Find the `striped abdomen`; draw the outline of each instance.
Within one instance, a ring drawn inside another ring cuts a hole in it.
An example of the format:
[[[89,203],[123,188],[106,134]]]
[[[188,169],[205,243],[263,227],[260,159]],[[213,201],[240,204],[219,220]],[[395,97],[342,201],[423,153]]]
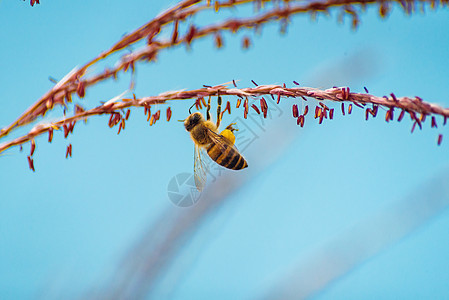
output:
[[[207,152],[211,159],[218,163],[220,165],[229,169],[238,170],[246,168],[248,165],[242,155],[233,147],[229,145],[224,145],[220,146],[214,143],[213,143],[207,148]]]

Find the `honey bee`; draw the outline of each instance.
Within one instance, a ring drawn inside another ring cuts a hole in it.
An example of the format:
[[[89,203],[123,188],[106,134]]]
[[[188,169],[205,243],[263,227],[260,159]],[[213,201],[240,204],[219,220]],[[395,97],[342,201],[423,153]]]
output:
[[[202,156],[205,150],[211,159],[220,165],[229,169],[236,170],[244,169],[248,166],[247,162],[234,145],[235,141],[235,136],[233,131],[237,130],[232,126],[236,123],[229,124],[220,134],[218,130],[221,120],[221,96],[218,97],[217,122],[215,125],[211,120],[210,113],[210,97],[207,106],[206,120],[200,112],[191,113],[189,108],[190,115],[184,121],[185,128],[189,133],[195,145],[194,156],[194,175],[196,187],[200,191],[203,189],[206,181],[206,173],[207,167],[203,164]]]

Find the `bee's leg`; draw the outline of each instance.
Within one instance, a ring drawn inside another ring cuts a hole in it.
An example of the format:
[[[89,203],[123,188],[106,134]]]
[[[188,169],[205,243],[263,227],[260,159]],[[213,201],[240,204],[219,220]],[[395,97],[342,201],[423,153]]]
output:
[[[217,121],[216,126],[218,129],[221,122],[221,109],[222,99],[220,95],[218,97],[217,117]]]
[[[209,96],[207,107],[207,111],[206,116],[207,114],[207,120],[209,121],[211,118],[210,112],[211,102],[211,97]]]
[[[236,131],[238,131],[238,129],[233,127],[233,125],[236,125],[236,123],[232,123],[230,124],[225,128],[227,129],[231,131],[231,132]]]

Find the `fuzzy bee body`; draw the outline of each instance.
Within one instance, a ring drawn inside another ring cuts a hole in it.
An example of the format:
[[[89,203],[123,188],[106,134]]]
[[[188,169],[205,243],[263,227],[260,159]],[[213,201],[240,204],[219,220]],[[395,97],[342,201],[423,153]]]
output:
[[[196,185],[198,190],[202,190],[206,179],[206,174],[205,167],[202,162],[201,157],[202,149],[206,150],[207,153],[211,159],[223,167],[234,170],[240,170],[246,168],[248,165],[246,161],[234,145],[235,139],[233,132],[235,129],[230,125],[220,133],[218,133],[218,126],[209,120],[205,120],[202,114],[198,112],[196,112],[189,115],[189,116],[184,122],[185,128],[189,133],[195,145],[195,159],[194,172]]]

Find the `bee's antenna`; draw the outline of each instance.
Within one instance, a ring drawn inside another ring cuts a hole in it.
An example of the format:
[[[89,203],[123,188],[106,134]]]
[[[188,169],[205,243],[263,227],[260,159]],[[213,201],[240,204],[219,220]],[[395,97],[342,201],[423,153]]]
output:
[[[195,104],[196,103],[192,104],[192,105],[189,109],[189,114],[191,114],[191,109]]]

